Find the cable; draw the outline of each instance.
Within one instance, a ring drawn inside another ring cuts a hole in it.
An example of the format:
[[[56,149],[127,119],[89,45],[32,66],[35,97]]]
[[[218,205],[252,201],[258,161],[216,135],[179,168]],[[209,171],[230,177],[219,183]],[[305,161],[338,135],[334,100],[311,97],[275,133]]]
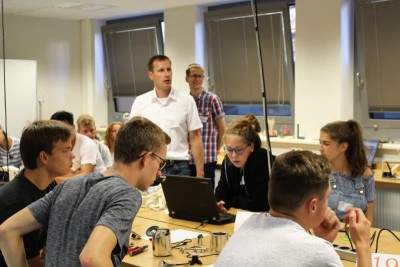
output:
[[[2,41],[3,49],[2,47],[3,61],[3,74],[4,80],[3,78],[3,83],[4,89],[3,87],[4,95],[4,109],[5,115],[4,132],[6,133],[8,132],[7,113],[7,104],[6,83],[6,67],[5,63],[6,59],[5,52],[5,29],[4,24],[5,26],[4,19],[4,7],[3,0],[1,0],[1,14],[2,18],[1,22],[2,26]],[[6,145],[6,163],[8,175],[9,178],[9,160],[10,154],[8,141],[8,137],[9,136],[5,135]]]
[[[201,222],[195,229],[197,229],[204,226],[204,225],[208,223],[208,220],[205,220]]]
[[[379,230],[376,240],[376,244],[375,253],[379,252],[378,251],[379,238],[382,231],[388,231],[390,233],[400,242],[400,241],[399,237],[395,236],[397,235],[395,234],[390,230],[385,228],[381,228],[383,229]]]
[[[187,244],[192,242],[192,240],[190,239],[184,239],[184,240],[177,242],[171,244],[176,244],[172,246],[173,250],[175,248],[180,248],[178,247],[185,246]]]
[[[375,230],[372,236],[371,235],[370,248],[371,248],[376,236],[376,232]]]
[[[345,234],[349,241],[351,248],[352,251],[354,251],[354,248],[350,237],[347,231],[348,230],[345,230]],[[346,226],[345,227],[346,229]]]

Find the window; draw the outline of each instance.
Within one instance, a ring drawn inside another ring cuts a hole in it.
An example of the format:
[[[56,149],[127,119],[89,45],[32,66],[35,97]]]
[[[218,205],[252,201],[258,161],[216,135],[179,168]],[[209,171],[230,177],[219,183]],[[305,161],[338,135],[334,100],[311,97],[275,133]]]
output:
[[[129,112],[135,96],[139,95],[148,91],[153,87],[152,81],[148,79],[147,68],[147,64],[150,57],[154,55],[163,53],[161,29],[161,16],[150,16],[152,17],[140,18],[131,21],[126,21],[108,22],[108,24],[102,27],[102,31],[108,74],[116,111],[119,112]]]
[[[356,43],[358,68],[356,78],[357,85],[361,96],[361,103],[363,123],[365,126],[380,125],[389,128],[395,125],[399,126],[398,120],[400,120],[400,67],[400,35],[400,2],[392,0],[381,1],[363,0],[356,1]]]
[[[211,89],[221,98],[227,115],[241,115],[251,112],[257,115],[263,116],[262,81],[260,75],[260,67],[254,21],[250,4],[245,5],[210,9],[205,15],[207,49],[209,64],[209,72],[211,79]],[[258,16],[259,34],[266,88],[267,110],[268,116],[274,116],[278,123],[293,123],[294,92],[293,63],[289,9],[287,2],[258,5]]]

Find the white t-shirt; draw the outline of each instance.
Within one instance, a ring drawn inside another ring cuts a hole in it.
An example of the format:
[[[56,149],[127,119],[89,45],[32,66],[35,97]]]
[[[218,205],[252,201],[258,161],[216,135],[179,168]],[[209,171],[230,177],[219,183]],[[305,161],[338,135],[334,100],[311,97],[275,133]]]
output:
[[[94,140],[100,153],[102,159],[104,164],[105,168],[110,168],[113,163],[113,159],[110,152],[109,148],[103,143],[97,140]]]
[[[73,160],[73,165],[71,169],[73,172],[80,169],[81,166],[87,164],[95,165],[94,172],[101,172],[105,170],[105,167],[99,151],[96,144],[93,140],[86,136],[76,133],[75,136],[76,139],[74,147],[72,151],[75,157]]]
[[[153,90],[141,95],[137,97],[133,103],[130,115],[130,117],[137,116],[141,116],[150,120],[162,128],[171,138],[171,142],[168,146],[167,151],[167,159],[174,160],[190,160],[189,150],[188,135],[190,131],[201,129],[202,125],[195,102],[192,96],[171,89],[169,96],[166,98],[159,98],[158,99],[154,88]]]
[[[247,266],[282,266],[301,267],[306,266],[313,267],[330,266],[334,267],[343,266],[339,257],[330,242],[310,234],[303,229],[300,225],[293,221],[285,218],[274,217],[268,214],[265,213],[252,215],[230,238],[220,254],[214,266],[244,267]]]

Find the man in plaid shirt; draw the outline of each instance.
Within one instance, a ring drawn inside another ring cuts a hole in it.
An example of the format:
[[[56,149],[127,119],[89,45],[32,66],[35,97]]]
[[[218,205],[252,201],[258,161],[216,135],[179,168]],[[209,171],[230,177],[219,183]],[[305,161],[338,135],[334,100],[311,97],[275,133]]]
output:
[[[222,137],[226,129],[225,120],[225,115],[220,98],[216,95],[210,92],[208,92],[202,87],[204,78],[204,70],[200,64],[190,64],[186,70],[186,81],[188,82],[190,89],[190,93],[193,97],[196,103],[201,121],[203,123],[202,138],[205,159],[204,160],[204,178],[211,178],[214,186],[215,184],[215,172],[217,160],[217,155],[222,145]],[[196,169],[194,164],[193,157],[191,157],[190,166],[192,176],[196,176]]]

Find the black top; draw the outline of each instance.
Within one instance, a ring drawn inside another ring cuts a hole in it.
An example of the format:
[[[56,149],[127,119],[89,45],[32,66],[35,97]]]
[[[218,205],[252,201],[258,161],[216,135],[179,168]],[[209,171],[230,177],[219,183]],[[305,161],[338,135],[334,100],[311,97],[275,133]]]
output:
[[[48,188],[42,191],[39,189],[24,176],[24,169],[11,181],[0,188],[0,224],[16,213],[42,197],[48,192],[53,189],[56,185],[54,181],[50,184]],[[25,250],[27,259],[33,258],[39,255],[40,250],[44,247],[46,235],[41,229],[28,234],[23,237]],[[7,266],[0,251],[0,267]]]
[[[255,151],[250,154],[244,167],[243,171],[232,164],[226,155],[224,159],[221,167],[221,177],[215,192],[216,201],[224,200],[226,209],[231,207],[254,211],[269,211],[268,194],[269,171],[268,168],[268,151],[261,147],[259,150]],[[244,185],[240,185],[240,182],[244,175]]]

